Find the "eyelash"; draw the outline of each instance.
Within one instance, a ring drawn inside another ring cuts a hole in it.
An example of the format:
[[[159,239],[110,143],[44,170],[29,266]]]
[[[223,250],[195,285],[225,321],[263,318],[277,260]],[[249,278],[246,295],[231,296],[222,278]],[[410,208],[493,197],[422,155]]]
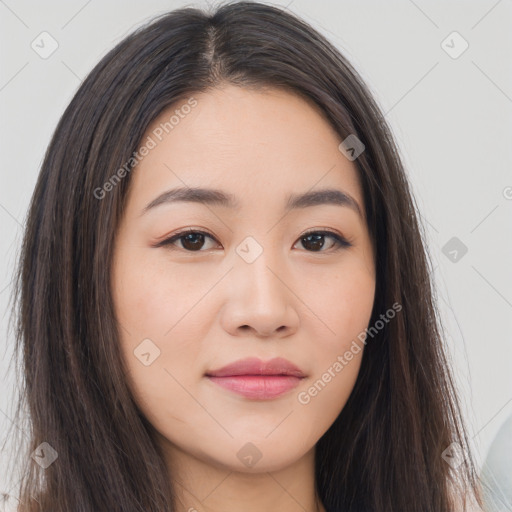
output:
[[[327,250],[313,251],[305,251],[312,253],[323,253],[337,251],[341,249],[351,247],[353,244],[344,237],[333,231],[320,229],[321,230],[312,230],[305,233],[300,236],[297,241],[303,238],[314,234],[333,238],[336,242],[334,246]],[[160,247],[164,246],[168,247],[172,250],[178,249],[190,253],[208,252],[204,250],[192,251],[183,248],[173,247],[173,243],[178,240],[189,234],[199,234],[204,235],[216,241],[215,237],[206,231],[192,228],[188,228],[175,234],[169,238],[162,241],[155,245],[154,247]]]

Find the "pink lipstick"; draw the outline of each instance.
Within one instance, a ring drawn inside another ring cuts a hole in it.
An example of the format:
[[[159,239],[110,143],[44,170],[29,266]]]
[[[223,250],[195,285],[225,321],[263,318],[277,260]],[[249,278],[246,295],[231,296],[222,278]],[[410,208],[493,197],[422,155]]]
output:
[[[209,380],[222,387],[250,399],[263,400],[273,399],[296,387],[305,376],[302,370],[288,360],[281,358],[275,358],[268,361],[263,361],[257,358],[249,358],[236,361],[216,370],[208,371],[206,375]]]

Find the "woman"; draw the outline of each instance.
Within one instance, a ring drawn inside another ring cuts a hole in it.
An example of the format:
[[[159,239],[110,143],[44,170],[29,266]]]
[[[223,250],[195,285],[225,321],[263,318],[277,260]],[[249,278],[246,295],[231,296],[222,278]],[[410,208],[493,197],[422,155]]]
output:
[[[404,169],[384,118],[360,77],[342,55],[314,29],[284,10],[250,1],[223,5],[210,15],[190,7],[165,14],[127,37],[102,59],[83,83],[63,115],[47,151],[29,211],[18,277],[18,352],[22,360],[31,439],[20,497],[22,511],[300,511],[463,511],[465,499],[474,495],[480,504],[475,471],[443,347],[441,329],[431,287],[426,247]]]

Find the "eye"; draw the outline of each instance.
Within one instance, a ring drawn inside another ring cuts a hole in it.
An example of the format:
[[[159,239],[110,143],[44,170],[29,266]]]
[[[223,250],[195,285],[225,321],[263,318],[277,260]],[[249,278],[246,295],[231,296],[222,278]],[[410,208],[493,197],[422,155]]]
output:
[[[333,248],[336,250],[353,246],[350,242],[340,235],[334,232],[324,230],[322,231],[311,231],[304,234],[300,237],[298,242],[302,243],[304,247],[308,247],[312,250],[308,250],[308,252],[328,252],[328,250]],[[324,239],[327,237],[334,241],[327,250],[322,250],[325,245]]]
[[[327,252],[332,249],[336,250],[353,246],[350,242],[337,233],[325,229],[320,231],[311,231],[304,234],[298,240],[295,245],[300,242],[307,248],[307,252]],[[177,248],[182,249],[188,252],[203,252],[214,247],[204,248],[205,239],[215,240],[215,237],[204,231],[190,228],[176,234],[171,237],[160,242],[154,247],[170,246],[171,249]],[[328,249],[324,250],[325,244],[324,238],[330,238],[332,242]],[[177,241],[181,243],[181,247],[176,246]]]
[[[189,229],[182,231],[163,241],[156,245],[156,247],[167,246],[175,246],[176,242],[180,241],[182,246],[176,248],[185,250],[189,252],[205,252],[200,250],[204,246],[205,237],[215,240],[211,235],[203,231],[190,228]],[[172,250],[174,247],[171,247]]]

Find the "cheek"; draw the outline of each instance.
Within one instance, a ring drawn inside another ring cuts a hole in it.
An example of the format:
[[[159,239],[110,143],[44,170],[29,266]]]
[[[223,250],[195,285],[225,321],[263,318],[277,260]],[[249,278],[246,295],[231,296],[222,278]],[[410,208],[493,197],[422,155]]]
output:
[[[132,391],[139,399],[139,404],[151,404],[157,411],[160,403],[169,402],[169,395],[173,396],[172,402],[180,402],[181,393],[179,383],[187,383],[195,377],[191,370],[196,368],[202,348],[201,342],[206,336],[204,331],[207,327],[207,308],[195,307],[208,290],[207,284],[197,271],[184,271],[166,260],[148,257],[148,251],[128,246],[115,261],[113,280],[115,311],[120,323],[121,349],[124,357]],[[202,314],[203,322],[198,322],[198,314]]]
[[[354,387],[360,368],[363,351],[362,347],[356,354],[352,354],[350,361],[346,360],[342,353],[333,353],[328,363],[319,365],[318,371],[313,375],[307,384],[297,394],[297,407],[302,409],[305,416],[311,423],[311,427],[315,429],[320,437],[333,423],[344,407]]]
[[[323,315],[322,320],[329,329],[329,335],[315,335],[311,332],[311,339],[315,339],[314,364],[314,373],[297,395],[298,407],[303,407],[307,416],[316,420],[310,425],[318,433],[323,433],[334,422],[346,403],[352,391],[358,376],[364,350],[364,335],[370,319],[374,301],[375,283],[372,275],[367,272],[347,272],[331,278],[329,291],[316,303]]]
[[[116,261],[116,269],[114,281],[116,312],[121,322],[136,340],[141,337],[168,338],[175,325],[187,320],[186,315],[207,291],[207,285],[195,271],[184,271],[183,267],[166,260],[155,252],[155,257],[148,253],[148,249],[127,249],[126,253]]]
[[[375,293],[375,281],[373,275],[362,265],[344,269],[330,279],[327,291],[312,298],[315,303],[312,307],[321,312],[322,323],[316,323],[324,334],[315,336],[312,332],[310,337],[315,340],[315,371],[310,388],[305,390],[304,399],[298,398],[299,403],[306,404],[315,402],[314,408],[318,408],[319,414],[333,421],[341,410],[352,390],[358,375],[364,349],[365,333],[371,317]],[[325,332],[324,326],[328,327],[328,336]]]
[[[360,265],[356,259],[348,264],[340,267],[337,271],[326,277],[325,273],[321,275],[313,276],[308,286],[314,293],[308,295],[312,310],[317,314],[320,321],[326,329],[327,335],[319,337],[322,349],[319,353],[332,359],[333,353],[346,350],[353,340],[365,330],[370,319],[375,297],[375,278],[365,265]],[[317,285],[322,282],[322,286]]]

